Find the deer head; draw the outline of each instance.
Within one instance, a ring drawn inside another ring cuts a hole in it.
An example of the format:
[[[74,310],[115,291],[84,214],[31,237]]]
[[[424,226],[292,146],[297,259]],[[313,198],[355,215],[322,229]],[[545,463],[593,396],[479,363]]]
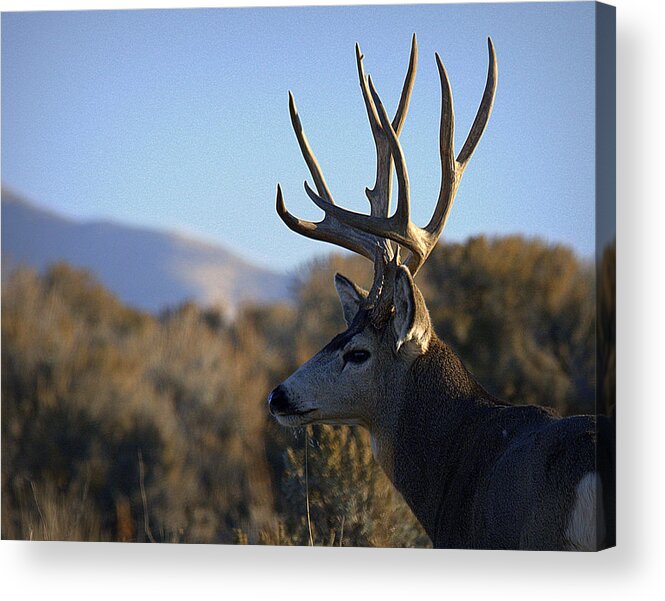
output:
[[[376,148],[376,177],[374,187],[365,191],[370,204],[370,215],[352,212],[336,205],[303,130],[293,96],[289,93],[290,116],[299,145],[314,182],[315,191],[305,182],[305,192],[326,216],[317,223],[302,220],[287,212],[279,184],[276,205],[278,214],[290,229],[307,237],[332,243],[358,253],[374,263],[374,279],[368,292],[338,273],[335,277],[335,283],[348,327],[272,392],[269,397],[270,410],[282,425],[298,426],[310,423],[360,424],[370,428],[404,378],[414,362],[426,352],[434,335],[426,305],[413,279],[434,248],[444,227],[463,173],[487,124],[492,109],[497,79],[497,66],[492,42],[488,38],[489,68],[482,100],[469,134],[456,159],[454,152],[454,116],[451,90],[445,68],[437,53],[436,60],[441,84],[440,157],[442,174],[439,196],[431,219],[423,229],[410,220],[410,193],[408,172],[399,137],[407,112],[417,64],[417,43],[413,35],[409,65],[395,117],[390,120],[370,77],[365,76],[360,48],[356,43],[356,58],[360,85]],[[398,201],[394,214],[390,216],[391,185],[393,163],[398,182]]]

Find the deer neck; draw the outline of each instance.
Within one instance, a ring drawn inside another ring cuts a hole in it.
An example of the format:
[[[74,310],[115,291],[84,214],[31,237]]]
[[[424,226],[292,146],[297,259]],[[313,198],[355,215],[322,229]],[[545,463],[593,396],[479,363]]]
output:
[[[370,431],[374,456],[393,483],[403,496],[431,538],[436,529],[437,510],[456,471],[462,445],[459,436],[484,413],[493,411],[498,404],[473,378],[453,351],[434,335],[427,352],[414,361],[401,383],[392,382],[386,389],[388,411],[382,411],[381,416],[370,425]]]

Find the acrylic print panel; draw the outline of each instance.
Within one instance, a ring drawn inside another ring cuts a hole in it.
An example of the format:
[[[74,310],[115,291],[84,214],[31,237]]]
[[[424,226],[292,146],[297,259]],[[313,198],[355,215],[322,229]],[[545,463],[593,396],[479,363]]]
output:
[[[8,13],[2,17],[2,535],[5,539],[505,549],[596,550],[614,545],[615,318],[614,121],[614,9],[604,4],[570,3]]]

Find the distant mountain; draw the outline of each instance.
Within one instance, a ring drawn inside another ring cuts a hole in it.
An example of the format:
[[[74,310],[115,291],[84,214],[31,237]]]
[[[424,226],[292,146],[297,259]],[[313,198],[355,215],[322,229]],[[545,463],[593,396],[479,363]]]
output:
[[[129,305],[151,311],[193,300],[204,306],[220,305],[232,313],[244,302],[264,303],[287,300],[291,281],[289,277],[251,264],[222,247],[192,239],[176,234],[106,222],[78,222],[37,207],[4,188],[2,194],[2,275],[4,279],[17,265],[26,265],[41,270],[54,262],[65,261],[74,266],[90,270],[104,285]]]

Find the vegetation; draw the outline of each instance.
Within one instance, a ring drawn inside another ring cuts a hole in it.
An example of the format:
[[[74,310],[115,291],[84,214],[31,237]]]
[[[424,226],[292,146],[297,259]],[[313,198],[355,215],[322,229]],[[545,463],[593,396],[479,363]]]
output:
[[[429,546],[429,541],[407,507],[371,457],[367,434],[359,429],[322,427],[294,431],[281,428],[267,414],[265,398],[271,389],[344,327],[331,276],[338,270],[359,281],[370,281],[369,265],[356,258],[335,256],[310,265],[297,287],[295,305],[247,307],[231,322],[221,312],[186,304],[155,316],[127,308],[85,273],[57,264],[41,275],[29,270],[17,270],[2,287],[2,538],[88,540],[392,546]],[[549,404],[564,413],[594,412],[596,370],[594,272],[566,249],[515,237],[494,240],[478,237],[464,244],[438,246],[418,279],[440,336],[458,352],[470,369],[491,392],[511,402]]]

